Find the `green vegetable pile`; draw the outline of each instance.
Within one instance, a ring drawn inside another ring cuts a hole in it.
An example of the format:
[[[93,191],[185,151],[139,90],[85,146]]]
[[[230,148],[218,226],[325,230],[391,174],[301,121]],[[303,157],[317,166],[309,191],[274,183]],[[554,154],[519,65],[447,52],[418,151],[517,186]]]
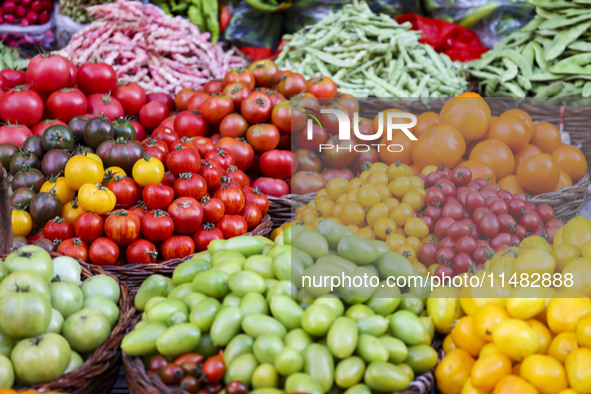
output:
[[[155,0],[154,2],[160,6],[167,15],[172,16],[180,15],[186,17],[199,28],[200,33],[211,32],[211,43],[217,43],[220,35],[220,26],[218,18],[218,0]]]
[[[85,24],[92,22],[92,21],[87,11],[87,8],[97,5],[111,3],[115,0],[60,0],[59,2],[60,8],[59,12],[69,17],[76,22]]]
[[[508,97],[591,97],[591,3],[587,0],[530,0],[536,8],[536,17],[518,32],[514,32],[501,41],[490,51],[484,54],[482,58],[469,64],[469,72],[480,80],[480,89],[485,96]]]
[[[26,68],[29,62],[29,60],[22,57],[19,53],[17,49],[12,47],[7,46],[0,43],[0,69],[13,68]]]
[[[424,295],[401,294],[398,288],[388,288],[389,293],[375,294],[375,298],[295,298],[294,278],[301,269],[323,264],[354,275],[356,264],[337,255],[336,250],[344,252],[358,246],[373,254],[372,258],[388,260],[379,269],[394,275],[398,269],[401,275],[412,274],[412,264],[405,265],[403,256],[393,256],[383,241],[364,241],[333,220],[325,220],[320,223],[318,232],[298,226],[290,226],[274,242],[262,237],[243,236],[225,240],[213,240],[206,251],[196,255],[176,268],[171,279],[158,275],[151,276],[142,284],[135,299],[136,308],[143,312],[142,319],[122,341],[122,350],[130,356],[151,356],[158,353],[171,358],[194,351],[208,358],[222,349],[226,369],[225,382],[241,381],[250,389],[250,393],[306,392],[313,394],[327,393],[335,388],[346,393],[395,392],[405,390],[415,376],[430,370],[437,363],[437,354],[430,344],[434,334],[433,321],[426,316]],[[359,265],[357,275],[372,271],[369,267]]]
[[[330,76],[343,92],[359,97],[440,97],[454,95],[464,92],[468,85],[461,69],[446,55],[436,53],[434,49],[428,45],[419,43],[420,32],[410,30],[410,24],[399,24],[387,14],[374,14],[365,2],[354,1],[336,12],[332,12],[324,19],[292,35],[283,37],[289,41],[280,54],[276,62],[280,68],[291,69],[308,77],[321,76]]]

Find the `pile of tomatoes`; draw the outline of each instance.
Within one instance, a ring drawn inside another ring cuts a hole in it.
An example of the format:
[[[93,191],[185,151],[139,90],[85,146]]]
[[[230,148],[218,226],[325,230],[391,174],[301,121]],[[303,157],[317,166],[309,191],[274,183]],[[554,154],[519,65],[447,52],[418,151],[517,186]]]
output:
[[[462,165],[451,171],[446,168],[434,169],[425,176],[426,192],[426,209],[419,215],[439,240],[439,244],[431,243],[424,243],[419,252],[420,261],[428,267],[435,265],[431,270],[433,274],[451,276],[483,268],[485,261],[492,257],[494,253],[509,246],[517,246],[523,239],[531,234],[543,236],[551,242],[557,230],[565,224],[561,221],[555,219],[555,211],[544,203],[536,207],[523,193],[513,194],[481,178],[472,180],[472,174],[469,168]]]

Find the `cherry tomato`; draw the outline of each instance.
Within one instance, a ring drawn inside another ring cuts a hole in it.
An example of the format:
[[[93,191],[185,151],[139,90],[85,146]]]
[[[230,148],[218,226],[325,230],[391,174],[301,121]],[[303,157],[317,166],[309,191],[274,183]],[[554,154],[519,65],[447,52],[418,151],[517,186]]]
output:
[[[222,353],[220,353],[207,359],[203,365],[202,370],[205,377],[208,381],[213,382],[217,382],[223,379],[226,369]]]

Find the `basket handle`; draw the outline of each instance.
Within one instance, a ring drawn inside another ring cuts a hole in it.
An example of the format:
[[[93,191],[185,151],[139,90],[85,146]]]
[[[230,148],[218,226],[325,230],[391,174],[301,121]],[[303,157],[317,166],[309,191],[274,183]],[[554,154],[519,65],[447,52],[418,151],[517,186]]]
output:
[[[0,254],[6,255],[10,253],[13,245],[12,219],[12,214],[9,197],[8,175],[6,169],[2,167],[2,171],[0,173]]]

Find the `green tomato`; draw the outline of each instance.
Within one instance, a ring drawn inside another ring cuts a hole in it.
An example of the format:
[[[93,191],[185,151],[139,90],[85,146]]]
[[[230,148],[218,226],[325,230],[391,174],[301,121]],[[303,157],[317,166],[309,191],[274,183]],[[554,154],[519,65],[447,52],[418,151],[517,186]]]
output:
[[[221,308],[220,302],[214,298],[208,297],[204,299],[191,309],[189,317],[189,321],[199,327],[202,332],[207,332],[210,330],[213,323],[217,315]]]
[[[184,296],[193,292],[191,283],[184,283],[180,285],[177,285],[169,294],[168,292],[167,298],[181,299],[182,300]]]
[[[147,323],[139,327],[137,327],[123,338],[121,346],[123,352],[131,356],[147,356],[156,353],[156,341],[159,336],[167,330],[167,326],[163,323],[157,322],[155,323]]]
[[[71,352],[71,357],[70,362],[64,373],[65,374],[72,372],[78,369],[84,362],[83,358],[75,351],[73,349]]]
[[[77,284],[75,284],[68,282],[55,282],[50,284],[51,301],[52,307],[60,312],[63,317],[67,319],[71,315],[81,309],[83,304],[83,297],[82,292]]]
[[[8,270],[9,272],[24,271],[34,273],[40,276],[48,283],[52,280],[54,275],[53,270],[53,263],[50,254],[40,247],[35,245],[26,245],[9,254],[4,261],[4,265]]]
[[[302,371],[304,365],[304,361],[301,352],[289,347],[284,347],[276,356],[274,362],[274,367],[281,375],[288,376],[298,372]]]
[[[264,335],[276,335],[282,338],[286,336],[286,328],[277,320],[269,316],[261,314],[251,314],[244,317],[242,321],[242,328],[245,333],[255,338]]]
[[[240,356],[233,360],[231,364],[227,368],[225,376],[225,380],[226,384],[237,380],[243,382],[246,386],[250,386],[252,377],[256,368],[258,364],[255,358],[252,354],[245,354]]]
[[[244,269],[248,271],[254,272],[258,274],[265,279],[274,279],[275,277],[272,268],[272,258],[265,256],[259,255],[255,255],[247,258],[244,264]]]
[[[339,387],[344,388],[349,388],[359,383],[363,378],[365,370],[365,364],[363,360],[358,357],[354,356],[341,360],[336,367],[335,374],[335,382]]]
[[[101,345],[110,337],[111,330],[109,321],[102,312],[91,309],[82,309],[66,319],[63,325],[62,333],[73,349],[81,353],[91,353]]]
[[[43,333],[50,323],[52,313],[49,300],[43,296],[22,288],[19,292],[10,293],[0,297],[0,330],[11,337],[18,338],[22,338],[31,337]]]
[[[119,304],[120,292],[120,287],[116,280],[109,276],[105,275],[95,275],[85,280],[81,287],[82,292],[85,299],[90,297],[99,295],[108,298],[116,304]]]
[[[36,274],[24,271],[18,271],[7,276],[0,284],[0,297],[1,297],[7,294],[16,292],[20,289],[27,289],[32,293],[38,294],[50,301],[50,291],[48,283],[40,276]]]
[[[172,279],[176,285],[180,285],[186,283],[191,283],[196,275],[200,272],[207,270],[211,268],[211,264],[205,260],[194,257],[178,265],[175,269],[173,273]]]
[[[241,298],[239,305],[242,311],[245,316],[251,314],[268,314],[269,310],[265,297],[259,293],[248,293]]]
[[[230,277],[228,284],[229,287],[232,292],[239,296],[244,296],[249,293],[263,293],[266,289],[264,278],[258,274],[254,272],[250,271],[240,271]]]
[[[11,388],[14,383],[14,371],[13,366],[10,360],[5,355],[0,355],[0,388]]]
[[[156,339],[156,347],[159,353],[166,356],[175,357],[193,350],[199,344],[201,337],[201,331],[197,326],[191,323],[183,323],[169,327],[169,328]]]
[[[120,311],[116,304],[109,299],[105,297],[101,296],[94,296],[86,299],[83,304],[81,308],[87,308],[96,310],[102,312],[108,320],[112,329],[116,324],[119,318]]]
[[[322,304],[313,304],[305,310],[301,322],[302,328],[311,335],[319,337],[327,334],[336,317],[334,310],[329,306]]]
[[[81,279],[81,268],[79,263],[74,258],[67,256],[60,256],[53,259],[53,277],[52,281],[55,280],[72,283],[76,285],[80,285]]]
[[[61,333],[61,332],[63,325],[64,319],[60,312],[56,309],[52,309],[51,319],[49,324],[47,328],[46,328],[44,332],[47,333],[57,333],[57,334]]]
[[[288,392],[302,392],[312,394],[323,394],[324,391],[318,381],[308,374],[304,373],[296,373],[287,377],[285,384],[285,390]]]
[[[146,309],[145,313],[146,317],[149,322],[162,322],[168,325],[171,325],[179,319],[183,322],[188,320],[188,309],[186,305],[183,301],[176,299],[165,299]],[[182,318],[183,315],[186,318]]]
[[[24,385],[31,385],[53,381],[60,377],[69,365],[71,358],[71,349],[66,339],[60,335],[53,333],[49,333],[38,336],[22,340],[15,346],[11,354],[11,359],[17,379]]]
[[[254,341],[253,348],[253,353],[255,357],[259,363],[273,363],[278,353],[282,350],[284,346],[283,342],[281,338],[275,335],[264,335],[259,337]]]
[[[203,300],[207,298],[203,293],[196,292],[192,292],[188,294],[186,294],[182,297],[182,301],[186,304],[189,310],[191,310],[198,304]]]
[[[258,366],[255,370],[252,376],[252,387],[256,389],[267,388],[273,388],[277,386],[278,382],[278,374],[272,364],[266,363]]]
[[[252,353],[253,343],[253,338],[245,334],[238,334],[230,341],[224,350],[223,356],[225,364],[228,365],[236,358],[244,354],[248,354]]]
[[[14,346],[17,342],[17,340],[7,335],[0,330],[0,355],[7,356],[5,357],[10,357],[10,354]]]
[[[365,383],[373,390],[383,392],[395,392],[402,391],[407,388],[410,383],[410,378],[406,372],[401,368],[395,365],[385,362],[372,362],[367,367],[364,378]]]
[[[141,312],[147,309],[147,305],[149,301],[157,297],[162,297],[166,296],[168,289],[168,282],[164,276],[158,274],[154,274],[149,276],[142,284],[138,290],[134,300],[134,304],[137,310]]]
[[[399,310],[390,317],[389,327],[392,334],[401,340],[407,345],[418,345],[425,339],[426,333],[418,317],[412,312],[404,310]]]
[[[432,347],[428,345],[416,345],[408,348],[408,355],[404,362],[406,364],[412,368],[414,374],[418,375],[426,372],[436,366],[438,356],[436,351]]]
[[[306,229],[298,232],[292,239],[291,245],[299,249],[308,253],[313,259],[317,259],[327,254],[329,250],[329,245],[326,239],[318,234],[316,231]]]
[[[193,291],[201,292],[210,297],[221,298],[229,293],[228,285],[229,277],[225,272],[213,269],[211,270],[199,272],[193,279],[192,284]]]

